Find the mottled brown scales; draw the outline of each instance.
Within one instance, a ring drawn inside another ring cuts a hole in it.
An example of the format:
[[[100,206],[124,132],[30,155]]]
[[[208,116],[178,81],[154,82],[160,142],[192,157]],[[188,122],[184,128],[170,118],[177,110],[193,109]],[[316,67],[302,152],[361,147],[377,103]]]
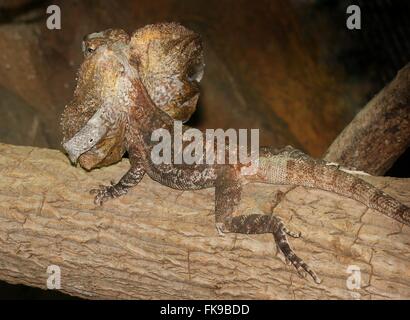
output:
[[[242,176],[240,165],[176,164],[154,164],[150,153],[157,142],[151,140],[151,133],[156,129],[165,128],[173,135],[174,120],[187,120],[194,112],[199,93],[199,85],[204,67],[201,41],[198,35],[177,23],[150,25],[138,30],[130,38],[123,30],[109,30],[89,35],[84,39],[83,48],[85,59],[79,71],[78,81],[73,100],[67,106],[62,117],[63,145],[73,163],[78,163],[88,170],[119,161],[127,150],[132,168],[117,182],[91,191],[95,194],[95,203],[100,204],[108,200],[126,194],[129,189],[139,183],[145,174],[162,184],[175,189],[191,190],[215,187],[215,220],[217,231],[222,234],[229,232],[250,234],[271,233],[279,249],[303,277],[308,274],[319,284],[320,278],[291,250],[286,235],[299,238],[300,234],[288,230],[280,219],[272,214],[258,214],[242,215],[238,210],[243,186],[249,182],[260,182],[272,184],[284,184],[322,189],[354,199],[400,222],[410,225],[410,209],[388,195],[352,174],[348,170],[322,160],[316,160],[289,146],[282,149],[260,148],[260,163],[257,173],[252,176]]]
[[[178,24],[173,23],[163,24],[149,25],[136,31],[131,37],[130,48],[134,65],[138,68],[139,76],[155,105],[166,112],[174,119],[184,121],[188,120],[195,110],[199,94],[199,82],[202,78],[204,70],[204,66],[202,45],[199,35]]]

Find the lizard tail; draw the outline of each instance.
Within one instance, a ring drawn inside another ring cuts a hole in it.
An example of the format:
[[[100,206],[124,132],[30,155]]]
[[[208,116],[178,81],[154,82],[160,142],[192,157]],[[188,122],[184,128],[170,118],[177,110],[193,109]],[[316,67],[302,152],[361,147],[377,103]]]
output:
[[[331,163],[321,160],[317,160],[312,158],[300,151],[291,147],[287,147],[276,152],[269,149],[262,148],[260,152],[260,158],[258,172],[256,176],[250,177],[250,181],[255,181],[276,184],[285,184],[296,185],[315,188],[339,194],[356,200],[364,204],[368,207],[376,210],[400,222],[410,226],[410,208],[377,188],[356,176],[350,174]]]

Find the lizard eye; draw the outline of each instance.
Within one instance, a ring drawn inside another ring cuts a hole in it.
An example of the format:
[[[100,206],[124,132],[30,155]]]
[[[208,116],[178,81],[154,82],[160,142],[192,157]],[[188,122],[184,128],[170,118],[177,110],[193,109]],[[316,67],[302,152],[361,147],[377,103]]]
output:
[[[85,42],[83,42],[82,47],[83,52],[85,56],[89,56],[91,54],[96,50],[95,46],[91,45],[87,45],[87,43]]]
[[[84,53],[84,56],[87,57],[91,56],[95,51],[96,49],[91,47],[87,47]]]

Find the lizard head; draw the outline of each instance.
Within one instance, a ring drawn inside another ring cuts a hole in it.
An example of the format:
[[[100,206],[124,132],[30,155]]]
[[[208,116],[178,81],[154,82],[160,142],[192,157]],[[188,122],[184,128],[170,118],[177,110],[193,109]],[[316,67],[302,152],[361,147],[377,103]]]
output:
[[[73,163],[79,162],[81,166],[88,170],[113,163],[120,160],[125,151],[124,142],[124,136],[126,123],[125,116],[130,103],[127,99],[130,89],[129,71],[124,64],[128,60],[127,55],[129,36],[122,30],[110,30],[91,34],[85,37],[82,45],[85,58],[79,70],[77,77],[77,84],[72,101],[66,106],[61,119],[61,123],[63,134],[63,146]]]
[[[194,113],[199,93],[198,84],[202,77],[204,64],[200,39],[195,33],[175,23],[151,25],[147,26],[135,32],[131,38],[124,30],[113,29],[91,34],[85,37],[82,44],[84,59],[77,76],[77,84],[72,101],[66,106],[62,116],[61,123],[63,134],[63,146],[74,164],[78,163],[87,170],[111,164],[120,160],[125,152],[125,134],[128,116],[135,92],[132,81],[141,81],[155,105],[175,119],[186,121]]]

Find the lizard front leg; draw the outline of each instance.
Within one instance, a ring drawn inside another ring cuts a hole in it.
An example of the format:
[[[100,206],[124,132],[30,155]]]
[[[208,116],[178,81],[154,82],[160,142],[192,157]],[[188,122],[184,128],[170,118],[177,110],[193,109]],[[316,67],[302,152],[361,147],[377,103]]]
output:
[[[220,171],[216,182],[215,195],[215,216],[216,228],[220,234],[227,232],[250,234],[255,234],[272,233],[275,241],[279,249],[284,255],[287,260],[295,267],[300,275],[304,277],[309,274],[317,284],[321,282],[316,274],[302,259],[297,256],[291,248],[287,239],[287,235],[299,238],[300,234],[289,231],[280,219],[272,214],[263,214],[235,215],[241,198],[242,183],[237,172],[234,168],[229,167]]]
[[[111,185],[109,186],[100,185],[99,188],[94,189],[90,190],[90,194],[95,194],[94,203],[98,205],[102,205],[106,200],[118,197],[127,193],[129,189],[136,185],[140,182],[144,175],[145,171],[141,165],[133,165],[127,172],[119,181],[118,183],[111,182]]]

